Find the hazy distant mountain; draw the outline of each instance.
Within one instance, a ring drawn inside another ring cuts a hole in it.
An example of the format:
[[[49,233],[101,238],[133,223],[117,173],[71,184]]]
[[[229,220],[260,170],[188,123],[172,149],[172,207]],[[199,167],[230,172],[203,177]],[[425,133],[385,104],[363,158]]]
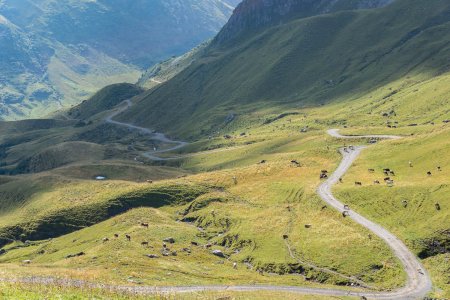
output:
[[[53,0],[0,0],[0,118],[11,119],[32,116],[39,116],[67,105],[77,103],[105,85],[117,82],[134,82],[139,78],[140,70],[170,56],[181,54],[205,40],[214,36],[227,20],[238,1],[210,0],[78,0],[57,1]]]

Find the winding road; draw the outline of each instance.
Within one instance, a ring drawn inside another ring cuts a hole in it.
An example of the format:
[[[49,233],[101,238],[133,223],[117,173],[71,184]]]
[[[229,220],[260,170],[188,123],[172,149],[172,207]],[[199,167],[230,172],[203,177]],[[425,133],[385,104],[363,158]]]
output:
[[[183,292],[233,290],[234,291],[260,291],[264,290],[273,291],[286,291],[304,294],[310,294],[342,296],[364,296],[368,298],[379,299],[419,299],[424,297],[432,288],[431,278],[418,259],[407,247],[400,239],[381,226],[364,217],[356,212],[344,209],[344,204],[334,197],[332,193],[332,187],[338,183],[340,178],[344,176],[357,158],[366,147],[362,146],[351,147],[353,148],[340,149],[343,158],[340,164],[333,174],[324,182],[320,185],[317,191],[318,195],[327,203],[340,212],[348,211],[349,217],[375,234],[385,241],[402,264],[407,276],[407,282],[405,286],[397,290],[385,292],[357,292],[340,290],[299,287],[263,286],[258,285],[250,286],[208,286],[186,287],[161,287],[157,288],[141,287],[137,288],[144,293],[150,289],[156,292],[161,292],[176,293]],[[151,135],[153,139],[166,143],[175,144],[175,146],[164,150],[148,152],[144,155],[148,158],[155,160],[167,160],[154,155],[175,150],[185,146],[186,142],[174,141],[168,139],[165,135],[153,132],[148,129],[112,120],[114,117],[128,109],[133,103],[129,100],[125,100],[127,105],[109,116],[106,121],[113,124],[125,126],[131,129],[135,129]],[[382,139],[397,140],[403,138],[399,136],[385,135],[357,135],[345,136],[340,134],[338,129],[330,129],[326,133],[334,138],[343,139]],[[127,287],[121,287],[118,289],[127,289]]]
[[[139,131],[150,136],[152,140],[155,140],[163,143],[175,145],[166,149],[150,151],[144,153],[143,156],[151,160],[158,161],[166,161],[172,158],[162,158],[156,155],[160,154],[173,151],[181,148],[187,145],[188,143],[181,141],[177,141],[169,139],[168,137],[161,133],[157,133],[147,128],[137,126],[127,123],[116,121],[113,118],[122,113],[128,109],[132,106],[131,100],[125,100],[124,103],[125,105],[108,116],[104,119],[108,123],[126,127],[130,129]]]
[[[354,211],[344,210],[344,204],[334,197],[332,193],[332,187],[339,182],[339,178],[344,176],[365,147],[360,145],[340,151],[343,156],[342,162],[331,176],[319,186],[317,193],[324,201],[340,212],[348,211],[349,217],[375,234],[385,241],[402,264],[407,275],[407,281],[404,287],[391,291],[380,292],[364,291],[288,286],[260,285],[214,286],[166,287],[136,286],[115,286],[72,280],[63,280],[52,278],[41,278],[37,277],[8,280],[12,282],[19,282],[43,284],[57,284],[65,286],[102,288],[115,291],[131,292],[137,294],[185,293],[211,291],[236,291],[240,292],[253,291],[287,292],[301,294],[329,296],[346,296],[365,297],[369,299],[422,299],[431,291],[432,285],[430,277],[416,256],[407,248],[403,242],[383,227],[373,222]],[[149,129],[112,120],[114,117],[123,112],[131,106],[133,102],[126,100],[126,105],[105,118],[106,122],[137,130],[150,135],[154,139],[175,146],[163,150],[147,152],[144,156],[154,160],[168,160],[154,156],[157,154],[172,151],[185,146],[186,142],[174,141],[159,133],[155,133]],[[402,137],[385,135],[343,136],[335,128],[327,131],[330,136],[341,139],[360,139],[365,138],[388,139],[398,139]]]

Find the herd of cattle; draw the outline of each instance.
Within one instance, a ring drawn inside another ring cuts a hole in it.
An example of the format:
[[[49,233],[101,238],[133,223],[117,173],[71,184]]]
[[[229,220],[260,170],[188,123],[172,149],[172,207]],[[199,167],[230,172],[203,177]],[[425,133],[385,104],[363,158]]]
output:
[[[383,173],[386,177],[384,178],[384,182],[390,187],[394,187],[394,181],[392,177],[396,176],[396,172],[389,168],[383,169]],[[344,205],[344,210],[342,214],[344,218],[350,216],[350,210],[348,205]],[[329,172],[326,170],[321,170],[320,175],[320,179],[327,179]],[[435,208],[438,212],[442,209],[439,203],[435,203]],[[363,183],[359,181],[355,181],[355,186],[363,186]],[[403,200],[402,204],[405,209],[408,205],[407,200]],[[376,169],[370,168],[368,170],[369,173],[376,173]],[[380,180],[375,180],[373,184],[377,185],[381,184]],[[438,172],[441,172],[442,170],[441,166],[437,166],[436,168]],[[427,176],[433,176],[433,173],[431,171],[427,171]],[[414,166],[410,160],[409,164],[410,168]],[[343,184],[343,178],[339,178],[339,182]],[[354,147],[350,146],[349,149],[354,151]],[[343,148],[345,152],[348,152],[347,148]],[[322,210],[327,207],[325,205]]]

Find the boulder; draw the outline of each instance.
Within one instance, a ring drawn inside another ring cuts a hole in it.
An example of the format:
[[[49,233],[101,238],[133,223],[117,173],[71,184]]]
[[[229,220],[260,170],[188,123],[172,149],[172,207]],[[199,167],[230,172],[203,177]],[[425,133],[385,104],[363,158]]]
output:
[[[213,255],[223,258],[225,258],[225,254],[220,250],[213,250],[212,253]]]

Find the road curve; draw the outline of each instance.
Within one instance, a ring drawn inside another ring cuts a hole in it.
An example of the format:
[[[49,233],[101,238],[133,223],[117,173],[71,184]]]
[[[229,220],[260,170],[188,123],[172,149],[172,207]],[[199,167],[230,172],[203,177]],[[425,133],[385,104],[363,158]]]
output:
[[[147,128],[141,127],[127,123],[116,121],[113,118],[122,113],[128,109],[132,106],[131,100],[124,100],[125,105],[111,114],[105,118],[105,122],[125,127],[142,132],[151,136],[152,139],[160,142],[175,145],[169,148],[161,150],[150,151],[143,153],[143,156],[151,160],[156,161],[165,161],[170,160],[176,158],[162,158],[156,155],[161,154],[179,149],[187,145],[188,143],[181,141],[175,141],[170,139],[162,133],[157,133]]]
[[[428,274],[418,259],[405,245],[402,241],[384,228],[351,210],[349,217],[369,230],[384,240],[389,246],[397,257],[401,262],[408,277],[407,284],[402,288],[393,292],[385,293],[369,293],[365,296],[380,299],[418,299],[423,297],[431,290],[432,286],[431,280]],[[340,151],[343,156],[343,160],[335,172],[331,175],[327,181],[320,185],[317,191],[320,197],[326,202],[342,213],[345,211],[344,204],[335,198],[332,193],[332,186],[338,183],[340,178],[346,173],[365,147],[361,146],[351,148],[346,148],[345,152],[342,148]],[[396,140],[402,138],[398,136],[382,135],[346,136],[342,136],[335,128],[327,131],[328,134],[337,138],[353,139],[368,138],[389,139]]]
[[[402,138],[401,136],[389,135],[342,135],[339,133],[339,129],[330,129],[327,131],[328,135],[329,135],[336,138],[347,139],[356,139],[367,138],[384,139],[397,140]]]
[[[417,258],[398,238],[384,228],[353,211],[349,211],[349,217],[369,230],[384,240],[401,262],[408,277],[407,284],[403,287],[392,291],[380,292],[347,290],[290,286],[258,285],[248,285],[226,286],[220,285],[163,287],[107,285],[82,281],[40,277],[32,277],[17,279],[0,279],[0,281],[51,285],[55,284],[70,287],[85,287],[98,288],[115,291],[129,292],[135,294],[165,294],[188,293],[210,291],[220,291],[255,292],[260,291],[285,292],[308,295],[318,295],[334,297],[345,296],[365,297],[369,299],[406,299],[421,299],[431,290],[432,286],[430,277]],[[344,212],[344,205],[332,195],[332,188],[347,171],[359,156],[362,150],[367,147],[357,146],[340,152],[344,158],[334,173],[324,182],[320,185],[317,191],[320,197],[326,202],[340,212]],[[172,149],[163,151],[165,152],[182,147],[185,143],[172,141],[163,135],[154,133],[148,129],[120,122],[114,121],[113,118],[131,106],[131,102],[127,100],[127,106],[110,115],[106,120],[109,123],[120,125],[135,129],[154,135],[156,139],[164,142],[177,144]],[[398,139],[401,137],[384,135],[350,136],[341,136],[337,130],[328,130],[328,134],[334,137],[344,139],[374,138],[381,139]]]

